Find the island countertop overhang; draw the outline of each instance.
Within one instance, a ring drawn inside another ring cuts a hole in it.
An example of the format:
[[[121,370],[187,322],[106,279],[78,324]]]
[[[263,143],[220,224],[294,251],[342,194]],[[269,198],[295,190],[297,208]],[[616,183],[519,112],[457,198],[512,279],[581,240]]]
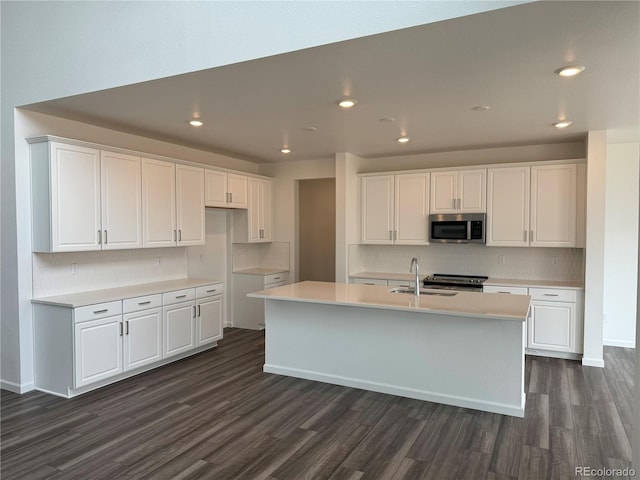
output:
[[[419,313],[430,313],[444,315],[470,317],[524,322],[527,318],[531,297],[527,295],[502,295],[498,294],[457,291],[454,296],[430,295],[423,294],[418,297],[409,294],[391,293],[388,286],[354,284],[326,282],[305,281],[248,294],[248,297],[308,303],[330,304],[382,309],[407,311]],[[443,293],[443,290],[429,290],[432,292]]]

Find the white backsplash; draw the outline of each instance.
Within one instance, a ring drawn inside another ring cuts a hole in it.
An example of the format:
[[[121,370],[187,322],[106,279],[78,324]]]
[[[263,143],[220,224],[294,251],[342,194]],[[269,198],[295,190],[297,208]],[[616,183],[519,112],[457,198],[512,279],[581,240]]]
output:
[[[262,267],[289,269],[289,242],[272,242],[270,243],[236,243],[232,245],[233,271],[246,270],[246,269]]]
[[[584,277],[584,249],[560,248],[521,248],[491,247],[479,245],[438,244],[440,245],[416,246],[365,245],[349,245],[349,273],[355,273],[365,271],[378,272],[409,273],[409,268],[412,257],[418,257],[421,274],[445,273],[452,274],[483,275],[496,278],[582,282]]]
[[[57,253],[33,253],[33,298],[42,297],[87,291],[183,278],[187,277],[188,265],[186,247],[144,249],[89,252]]]

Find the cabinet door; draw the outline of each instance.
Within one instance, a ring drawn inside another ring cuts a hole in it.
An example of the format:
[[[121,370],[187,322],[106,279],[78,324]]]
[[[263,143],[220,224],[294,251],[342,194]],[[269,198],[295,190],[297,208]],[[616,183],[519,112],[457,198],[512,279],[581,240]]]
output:
[[[196,346],[199,346],[215,342],[223,337],[223,296],[204,298],[198,301],[197,306],[196,333]]]
[[[50,145],[51,179],[51,222],[52,252],[101,250],[99,239],[101,229],[100,186],[100,155],[99,150],[53,142]]]
[[[431,173],[431,190],[430,213],[457,213],[457,186],[458,180],[457,171],[439,171]]]
[[[228,173],[214,170],[205,170],[205,205],[209,207],[227,207],[228,192],[227,187],[227,174]]]
[[[262,225],[260,208],[261,204],[261,192],[259,179],[251,178],[248,181],[248,187],[249,201],[247,214],[248,228],[248,235],[247,242],[261,242],[261,225]]]
[[[273,239],[273,183],[270,181],[260,181],[260,215],[262,234],[261,241],[266,242],[271,242]]]
[[[538,166],[531,167],[531,222],[530,245],[538,247],[574,247],[576,243],[576,188],[577,166],[573,164],[564,164],[562,165]]]
[[[162,309],[156,308],[124,315],[124,370],[127,371],[145,365],[156,362],[162,359]]]
[[[576,304],[572,303],[535,301],[531,301],[531,313],[528,324],[528,348],[558,351],[576,353],[576,337],[575,333],[576,319]]]
[[[394,175],[381,175],[379,176],[362,177],[362,243],[379,244],[393,244],[394,222]]]
[[[487,245],[496,246],[529,246],[528,234],[529,224],[529,189],[530,167],[511,167],[488,169],[487,206]]]
[[[74,387],[78,388],[113,376],[123,372],[122,348],[122,315],[95,320],[87,321],[75,324],[74,329],[74,368],[75,372]]]
[[[484,213],[486,210],[486,169],[473,169],[469,170],[462,170],[458,171],[458,194],[459,200],[458,211],[465,213]]]
[[[101,194],[102,216],[102,249],[142,248],[142,198],[141,161],[140,157],[103,151],[101,151]]]
[[[200,168],[183,165],[176,165],[176,206],[177,210],[178,246],[201,245],[205,244],[204,231],[205,233],[204,220],[204,170]]]
[[[428,223],[429,173],[395,175],[395,216],[396,244],[428,244]]]
[[[151,159],[142,159],[142,195],[143,247],[164,247],[176,245],[176,201],[175,178],[175,164]]]
[[[194,324],[195,322],[195,302],[189,302],[163,307],[163,358],[165,358],[192,350],[195,346]]]
[[[235,208],[248,208],[247,176],[229,173],[227,175],[227,183],[229,195],[228,207]]]

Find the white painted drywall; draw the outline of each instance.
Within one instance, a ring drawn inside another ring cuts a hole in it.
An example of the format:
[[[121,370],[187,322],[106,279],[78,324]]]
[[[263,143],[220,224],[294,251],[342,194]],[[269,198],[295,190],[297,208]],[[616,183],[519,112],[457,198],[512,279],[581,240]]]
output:
[[[639,241],[638,251],[637,278],[637,292],[636,315],[636,344],[635,381],[635,386],[634,407],[635,411],[634,420],[632,431],[633,435],[632,443],[633,453],[632,458],[634,467],[636,472],[640,471],[640,347],[640,260],[640,243]]]
[[[585,283],[584,348],[583,365],[604,367],[603,352],[604,275],[605,215],[605,195],[607,167],[606,161],[607,149],[607,131],[595,131],[588,134],[587,145],[587,202]]]
[[[606,183],[604,274],[604,345],[635,347],[636,304],[637,298],[638,204],[640,168],[640,143],[626,143],[624,144],[609,144],[607,148]]]

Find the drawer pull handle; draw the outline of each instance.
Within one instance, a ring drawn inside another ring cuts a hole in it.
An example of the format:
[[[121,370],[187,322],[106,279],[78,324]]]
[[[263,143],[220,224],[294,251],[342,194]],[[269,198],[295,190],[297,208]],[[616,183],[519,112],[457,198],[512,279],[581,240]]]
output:
[[[546,293],[542,295],[546,296],[557,297],[560,295],[558,294],[552,294]]]
[[[177,299],[184,298],[188,295],[184,294],[182,295],[181,295],[174,297]]]
[[[125,334],[128,335],[129,335],[129,323],[128,319],[125,323]]]
[[[139,302],[138,305],[146,305],[151,303],[151,301],[147,301],[143,302]]]
[[[93,311],[94,314],[99,314],[108,312],[108,309],[103,309],[101,310]]]
[[[207,290],[206,293],[210,293],[215,292],[218,290],[216,289],[210,289],[212,290]]]
[[[505,291],[499,291],[496,293],[505,294],[511,294],[511,292]]]
[[[281,277],[275,277],[274,280],[280,280]]]

